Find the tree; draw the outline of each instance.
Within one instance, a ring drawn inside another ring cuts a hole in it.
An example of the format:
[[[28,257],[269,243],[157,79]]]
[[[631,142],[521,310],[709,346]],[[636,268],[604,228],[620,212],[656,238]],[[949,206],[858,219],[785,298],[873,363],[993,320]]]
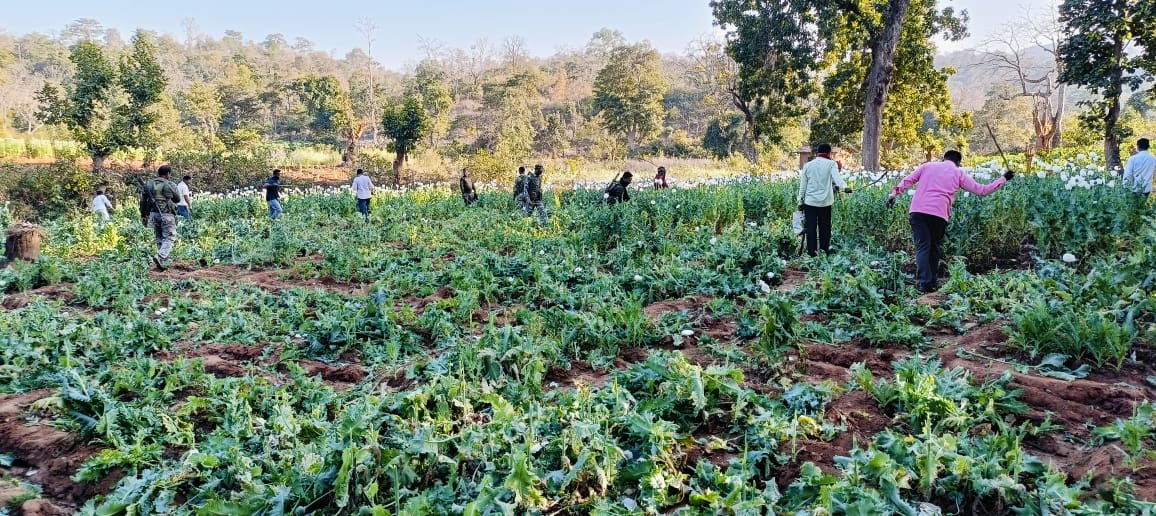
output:
[[[336,140],[342,152],[342,166],[350,166],[356,158],[358,143],[367,129],[367,123],[355,115],[349,95],[334,76],[310,76],[298,80],[295,88],[312,119],[310,126],[314,131],[329,135]]]
[[[76,74],[72,81],[71,88],[63,94],[56,86],[45,84],[36,97],[42,109],[37,115],[44,123],[64,126],[69,129],[75,139],[83,145],[92,159],[93,171],[99,171],[103,169],[105,159],[120,148],[120,140],[114,132],[118,126],[113,119],[117,101],[117,80],[115,67],[104,55],[102,49],[96,44],[89,41],[80,41],[73,50],[69,58],[76,67]]]
[[[1147,80],[1156,55],[1156,6],[1152,0],[1103,0],[1095,2],[1076,0],[1064,0],[1060,6],[1060,20],[1063,25],[1063,41],[1058,48],[1058,56],[1063,66],[1059,77],[1062,82],[1083,87],[1100,97],[1103,101],[1083,103],[1089,108],[1080,121],[1103,134],[1105,155],[1109,168],[1120,168],[1120,141],[1127,136],[1126,131],[1119,123],[1121,111],[1121,97],[1125,89],[1135,91]]]
[[[612,51],[607,65],[598,72],[594,86],[594,113],[602,115],[608,130],[625,136],[629,151],[635,151],[642,139],[651,137],[661,129],[664,113],[662,100],[670,85],[662,75],[659,54],[647,43],[619,46]]]
[[[957,13],[950,6],[939,10],[935,0],[886,0],[885,2],[850,4],[846,2],[822,3],[824,9],[845,9],[846,12],[827,12],[820,16],[821,32],[830,43],[826,53],[826,61],[831,70],[824,82],[819,115],[820,136],[812,140],[847,141],[861,131],[861,165],[872,171],[881,168],[885,152],[895,152],[906,146],[920,145],[920,136],[924,131],[924,115],[929,111],[943,117],[953,117],[946,82],[954,69],[936,69],[934,62],[936,50],[933,40],[938,37],[957,41],[966,36],[967,11]]]
[[[394,186],[400,185],[401,169],[409,154],[427,134],[429,130],[429,121],[419,98],[412,96],[407,96],[392,100],[383,110],[382,128],[385,135],[392,140],[391,146],[396,155],[393,164]]]
[[[122,146],[140,148],[146,150],[144,167],[149,167],[156,156],[160,143],[156,128],[156,124],[160,117],[155,108],[162,100],[167,84],[167,80],[155,56],[155,49],[147,34],[139,30],[133,37],[128,55],[122,58],[119,69],[120,74],[119,85],[127,95],[128,101],[116,108],[116,118],[120,126],[115,132]]]
[[[1056,56],[1059,40],[1058,27],[1053,24],[1040,24],[1033,20],[1030,11],[1024,19],[1004,26],[1000,33],[991,39],[984,53],[985,57],[984,64],[991,69],[1003,74],[1014,88],[1002,90],[1003,94],[1026,99],[1031,103],[1030,119],[1034,134],[1034,142],[1026,151],[1032,154],[1048,151],[1062,142],[1062,119],[1064,114],[1065,86],[1059,79],[1060,66]],[[1041,53],[1047,55],[1047,59],[1038,58]]]
[[[819,19],[821,2],[817,0],[768,0],[759,2],[752,8],[752,2],[745,0],[715,0],[710,3],[717,25],[726,31],[726,52],[738,66],[732,80],[725,68],[714,72],[719,79],[735,82],[732,95],[736,108],[742,112],[754,139],[779,144],[784,140],[782,128],[808,112],[807,100],[817,91],[814,75],[818,72],[826,45],[819,37]]]
[[[727,53],[726,44],[706,39],[701,39],[693,44],[690,54],[693,68],[687,73],[691,83],[705,95],[704,101],[714,106],[713,120],[709,123],[703,145],[720,157],[729,157],[732,150],[740,149],[751,162],[757,163],[759,159],[757,147],[754,143],[755,120],[753,104],[740,88],[739,64]],[[732,119],[728,113],[732,109],[737,109],[741,114],[740,122],[745,122],[745,130],[737,132]],[[718,154],[722,148],[711,142],[719,142],[719,136],[725,134],[726,146],[725,155]],[[775,132],[781,134],[777,126]]]
[[[450,123],[450,113],[454,103],[451,89],[445,78],[445,74],[431,61],[427,60],[419,65],[408,87],[408,95],[419,98],[426,113],[429,123],[428,137],[431,148],[437,149],[439,139],[445,136],[448,131]]]

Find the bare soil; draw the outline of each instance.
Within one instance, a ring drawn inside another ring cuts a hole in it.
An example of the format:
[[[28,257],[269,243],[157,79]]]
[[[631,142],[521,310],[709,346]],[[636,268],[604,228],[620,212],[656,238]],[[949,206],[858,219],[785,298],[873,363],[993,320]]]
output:
[[[0,302],[0,308],[8,310],[15,310],[27,306],[34,297],[42,297],[52,300],[58,300],[66,304],[70,303],[74,300],[75,296],[72,291],[73,284],[69,283],[59,283],[4,296]]]
[[[353,296],[363,296],[369,294],[369,285],[346,282],[329,277],[315,278],[302,277],[299,271],[292,269],[252,270],[232,265],[218,265],[202,268],[194,267],[187,264],[175,264],[164,272],[151,271],[149,277],[153,279],[186,280],[195,280],[228,283],[248,283],[268,291],[277,292],[294,288],[313,289]]]

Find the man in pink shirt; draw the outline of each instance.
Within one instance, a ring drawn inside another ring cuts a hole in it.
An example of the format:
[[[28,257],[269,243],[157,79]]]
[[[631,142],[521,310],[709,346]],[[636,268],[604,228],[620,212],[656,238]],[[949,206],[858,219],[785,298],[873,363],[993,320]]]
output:
[[[916,190],[910,206],[909,220],[916,252],[916,263],[918,287],[921,292],[932,292],[936,290],[936,274],[941,254],[941,248],[955,195],[960,188],[977,195],[984,196],[992,194],[1015,175],[1008,169],[1002,177],[987,185],[978,184],[971,176],[959,169],[962,158],[961,152],[950,150],[945,153],[943,161],[926,163],[902,180],[893,190],[887,201],[887,207],[892,207],[897,196],[916,184]]]

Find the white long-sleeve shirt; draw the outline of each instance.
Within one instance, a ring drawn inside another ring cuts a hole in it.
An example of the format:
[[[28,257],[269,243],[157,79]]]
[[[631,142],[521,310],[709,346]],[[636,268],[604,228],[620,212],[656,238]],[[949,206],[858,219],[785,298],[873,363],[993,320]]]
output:
[[[373,189],[374,188],[371,179],[366,175],[359,175],[352,181],[352,187],[358,199],[368,199],[372,197]]]
[[[1153,173],[1156,168],[1156,156],[1154,156],[1147,150],[1142,150],[1133,155],[1128,159],[1124,168],[1123,183],[1124,187],[1133,192],[1138,193],[1151,193],[1153,186]]]
[[[92,211],[97,213],[110,211],[113,207],[109,199],[105,195],[101,194],[94,197],[92,204]]]
[[[816,207],[822,207],[831,206],[834,202],[833,186],[837,186],[842,189],[848,188],[839,172],[839,167],[836,161],[822,157],[817,157],[805,165],[800,175],[800,186],[798,198],[798,204]]]

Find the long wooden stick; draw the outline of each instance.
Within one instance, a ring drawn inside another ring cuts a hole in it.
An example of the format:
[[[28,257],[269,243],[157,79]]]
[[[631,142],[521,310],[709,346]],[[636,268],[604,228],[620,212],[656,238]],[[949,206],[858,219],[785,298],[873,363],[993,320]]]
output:
[[[1004,163],[1006,169],[1009,170],[1011,169],[1010,165],[1004,153],[995,136],[990,123],[985,123],[986,128]]]

